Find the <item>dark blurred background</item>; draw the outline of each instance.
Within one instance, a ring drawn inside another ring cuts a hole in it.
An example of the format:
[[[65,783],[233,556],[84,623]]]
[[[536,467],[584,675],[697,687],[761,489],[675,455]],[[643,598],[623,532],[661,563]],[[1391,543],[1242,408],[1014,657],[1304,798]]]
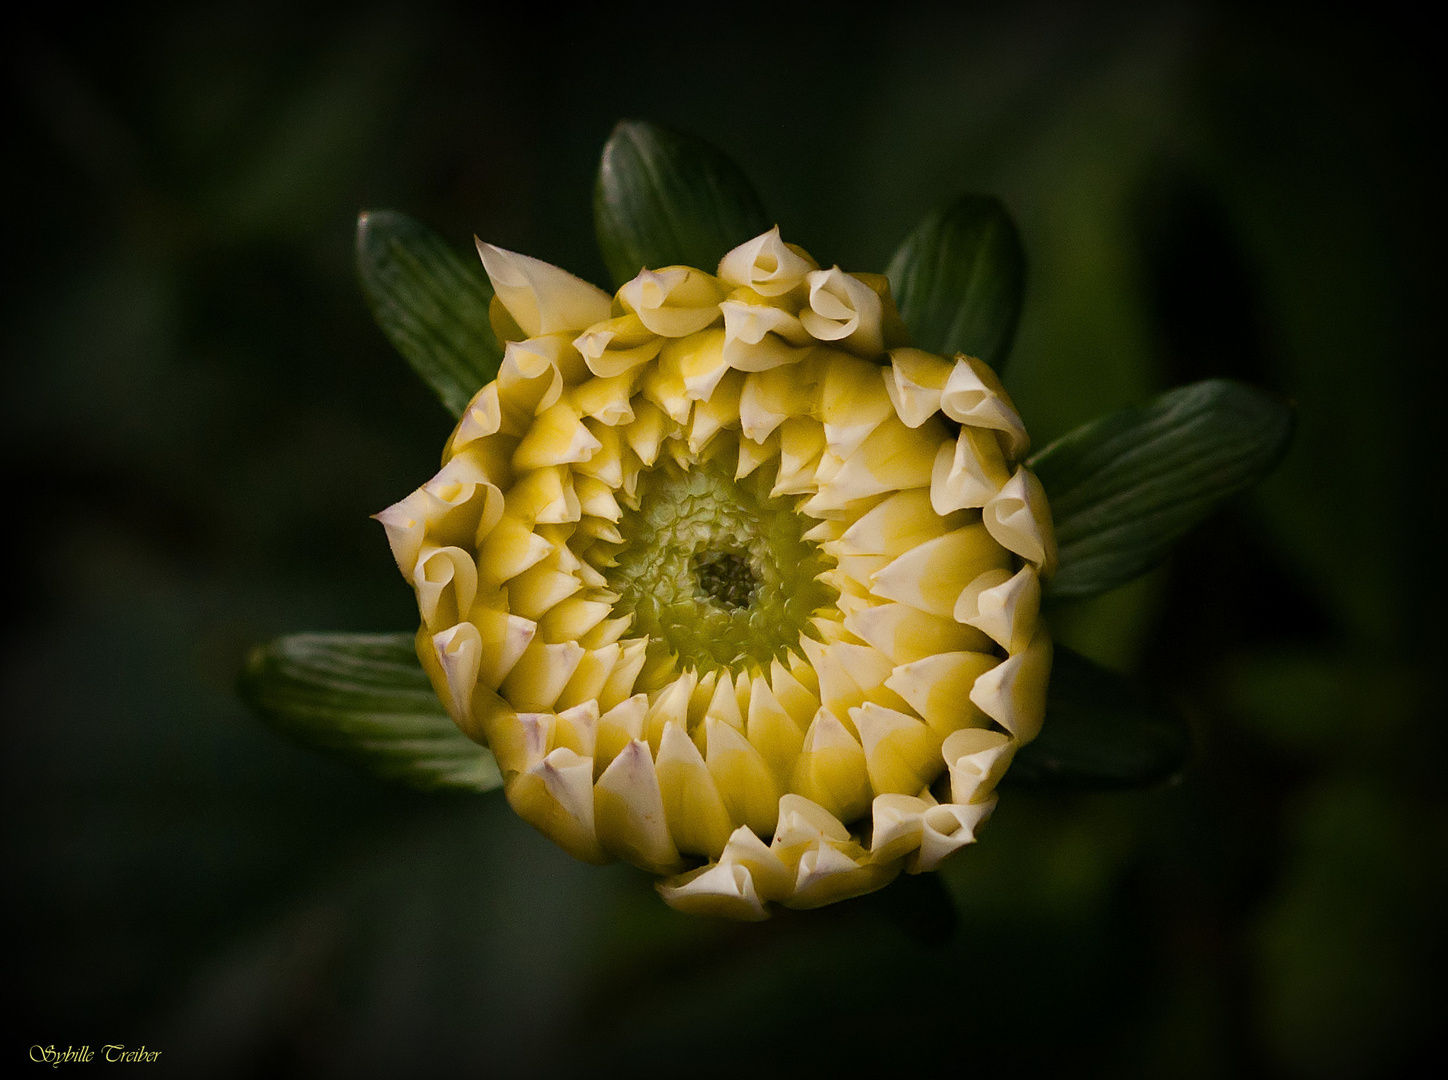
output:
[[[634,6],[518,13],[416,0],[367,4],[130,4],[96,15],[62,5],[6,28],[3,481],[13,523],[1,690],[6,878],[7,1057],[47,1044],[161,1049],[156,1074],[195,1076],[809,1075],[850,1066],[939,1074],[1326,1078],[1400,1075],[1444,1052],[1448,822],[1443,705],[1442,190],[1438,35],[1391,12],[1268,16],[1247,5],[897,7],[891,10]],[[665,909],[641,873],[576,865],[491,797],[425,796],[387,786],[281,740],[243,711],[232,685],[248,646],[290,630],[410,630],[417,610],[370,515],[430,476],[451,421],[374,328],[352,275],[352,231],[361,208],[405,209],[466,251],[474,234],[604,281],[589,218],[594,161],[614,122],[629,116],[661,121],[708,138],[741,162],[789,238],[847,269],[877,270],[920,216],[965,189],[999,194],[1018,218],[1030,261],[1027,301],[1007,381],[1039,445],[1102,411],[1203,376],[1230,375],[1291,395],[1301,411],[1293,452],[1270,481],[1194,534],[1171,563],[1134,586],[1060,615],[1061,638],[1156,687],[1190,718],[1197,756],[1179,783],[1124,795],[1009,790],[984,838],[942,874],[961,919],[948,942],[877,900],[745,926],[692,920]]]

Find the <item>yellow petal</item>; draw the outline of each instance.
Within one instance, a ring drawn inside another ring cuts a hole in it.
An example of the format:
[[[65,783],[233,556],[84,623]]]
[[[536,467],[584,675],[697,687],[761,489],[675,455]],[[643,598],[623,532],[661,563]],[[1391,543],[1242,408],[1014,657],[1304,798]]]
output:
[[[515,450],[512,461],[513,468],[519,472],[550,466],[586,461],[603,446],[582,422],[580,416],[571,403],[560,401],[537,416]]]
[[[963,651],[980,651],[990,648],[989,638],[976,628],[964,626],[955,621],[932,615],[906,604],[886,603],[862,608],[848,615],[845,620],[846,628],[885,654],[896,665],[907,664],[939,653]]]
[[[504,786],[508,801],[518,815],[571,854],[583,861],[602,864],[610,860],[598,843],[594,826],[594,806],[592,776],[592,762],[563,747],[551,752],[542,762],[527,771],[514,775]]]
[[[928,786],[941,771],[941,737],[922,721],[899,711],[868,702],[850,712],[860,736],[871,786],[876,793],[914,794]]]
[[[703,758],[681,724],[671,721],[665,725],[655,763],[670,833],[680,852],[718,858],[735,827]]]
[[[535,636],[501,684],[501,693],[519,711],[540,712],[551,710],[582,660],[585,650],[574,641],[547,645]]]
[[[793,775],[791,789],[820,806],[841,821],[851,821],[863,815],[868,808],[871,796],[864,752],[860,744],[839,719],[827,709],[821,707],[806,735]]]
[[[923,543],[899,556],[875,574],[870,589],[879,598],[906,603],[925,612],[952,619],[956,600],[967,585],[984,571],[1008,567],[1010,559],[980,523],[963,527]]]
[[[897,693],[943,738],[960,728],[986,726],[985,714],[972,704],[972,691],[978,680],[1001,662],[994,655],[975,652],[954,652],[939,654],[898,666],[884,684]]]
[[[705,721],[708,745],[706,763],[733,822],[747,826],[760,836],[772,836],[777,820],[780,791],[772,773],[761,753],[734,728],[726,722],[711,717]]]

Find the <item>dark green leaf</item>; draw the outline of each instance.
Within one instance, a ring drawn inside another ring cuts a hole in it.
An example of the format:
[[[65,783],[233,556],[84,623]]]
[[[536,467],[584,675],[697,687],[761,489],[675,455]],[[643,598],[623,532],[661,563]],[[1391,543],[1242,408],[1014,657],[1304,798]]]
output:
[[[1180,772],[1190,755],[1190,734],[1183,719],[1173,710],[1151,701],[1124,678],[1107,670],[1067,648],[1056,645],[1052,669],[1046,715],[1040,735],[1017,754],[1005,777],[1011,783],[1099,789],[1147,785],[1167,780]]]
[[[501,786],[502,780],[491,752],[466,738],[445,712],[415,655],[413,634],[301,634],[283,637],[254,650],[239,683],[243,699],[276,729],[311,747],[340,754],[373,773],[426,789],[445,788],[485,791]]]
[[[595,222],[600,250],[616,285],[622,285],[643,269],[686,264],[712,273],[723,255],[737,245],[769,229],[773,225],[744,173],[725,154],[700,140],[647,122],[625,121],[616,126],[602,153],[594,194]]]
[[[1165,393],[1144,407],[1123,409],[1075,429],[1038,453],[1030,461],[1049,498],[1059,549],[1059,567],[1047,586],[1047,597],[1058,599],[1093,596],[1127,583],[1164,559],[1173,543],[1225,501],[1264,477],[1278,463],[1290,440],[1293,424],[1292,406],[1277,397],[1231,381],[1211,379]]]
[[[926,217],[900,246],[886,271],[894,297],[915,346],[947,356],[964,352],[1000,369],[1008,357],[1021,307],[1025,280],[1024,252],[1015,224],[1001,202],[992,196],[967,195]]]
[[[460,416],[473,395],[496,376],[503,352],[489,322],[489,305],[494,292],[477,258],[464,259],[431,230],[403,214],[386,210],[365,212],[358,219],[356,247],[357,273],[375,318],[389,339],[455,417]]]

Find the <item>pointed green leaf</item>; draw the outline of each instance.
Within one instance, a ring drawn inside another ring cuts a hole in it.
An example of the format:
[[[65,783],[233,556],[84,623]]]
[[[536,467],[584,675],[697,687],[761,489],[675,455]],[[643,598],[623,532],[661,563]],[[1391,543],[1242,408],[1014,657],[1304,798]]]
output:
[[[384,210],[364,212],[358,219],[356,246],[357,274],[376,320],[392,343],[456,418],[461,415],[474,393],[496,376],[503,352],[488,319],[493,290],[477,258],[462,258],[429,228],[400,213]]]
[[[336,753],[375,774],[426,789],[445,788],[487,792],[503,782],[492,754],[463,735],[446,713],[416,657],[413,634],[312,634],[285,636],[254,650],[240,679],[240,691],[247,703],[276,729],[313,748]]]
[[[1002,203],[992,196],[966,195],[926,217],[900,246],[886,270],[892,292],[915,346],[947,356],[965,352],[1000,370],[1008,357],[1021,308],[1025,281],[1025,255],[1015,224]]]
[[[1263,478],[1279,462],[1290,440],[1293,426],[1292,406],[1273,395],[1227,380],[1208,380],[1170,391],[1143,407],[1123,409],[1075,429],[1034,456],[1029,463],[1044,487],[1051,507],[1059,550],[1059,567],[1046,587],[1049,599],[1088,597],[1113,589],[1139,576],[1164,558],[1173,544],[1226,500]]]
[[[1098,789],[1140,786],[1162,782],[1180,773],[1192,749],[1189,730],[1179,713],[1151,700],[1127,680],[1058,644],[1055,649],[1044,724],[1038,737],[1019,751],[1005,776],[1010,783]]]
[[[635,277],[641,269],[686,264],[712,273],[723,255],[737,245],[769,229],[773,225],[744,173],[725,154],[699,139],[646,122],[628,121],[617,124],[602,153],[594,194],[595,222],[600,249],[616,287]]]

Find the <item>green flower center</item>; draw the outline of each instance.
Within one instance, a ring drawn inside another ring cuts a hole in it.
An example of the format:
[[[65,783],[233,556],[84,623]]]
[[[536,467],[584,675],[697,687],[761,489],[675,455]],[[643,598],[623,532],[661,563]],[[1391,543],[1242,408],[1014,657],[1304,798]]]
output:
[[[625,508],[618,528],[626,543],[605,575],[621,597],[616,610],[636,616],[630,634],[648,635],[650,660],[661,661],[673,653],[680,668],[697,670],[762,668],[791,650],[798,652],[801,634],[819,637],[809,619],[822,609],[832,610],[838,593],[817,578],[833,563],[804,533],[817,522],[796,509],[797,497],[770,497],[770,480],[761,469],[739,481],[726,462],[709,461],[685,470],[669,459],[638,477],[637,509]]]

